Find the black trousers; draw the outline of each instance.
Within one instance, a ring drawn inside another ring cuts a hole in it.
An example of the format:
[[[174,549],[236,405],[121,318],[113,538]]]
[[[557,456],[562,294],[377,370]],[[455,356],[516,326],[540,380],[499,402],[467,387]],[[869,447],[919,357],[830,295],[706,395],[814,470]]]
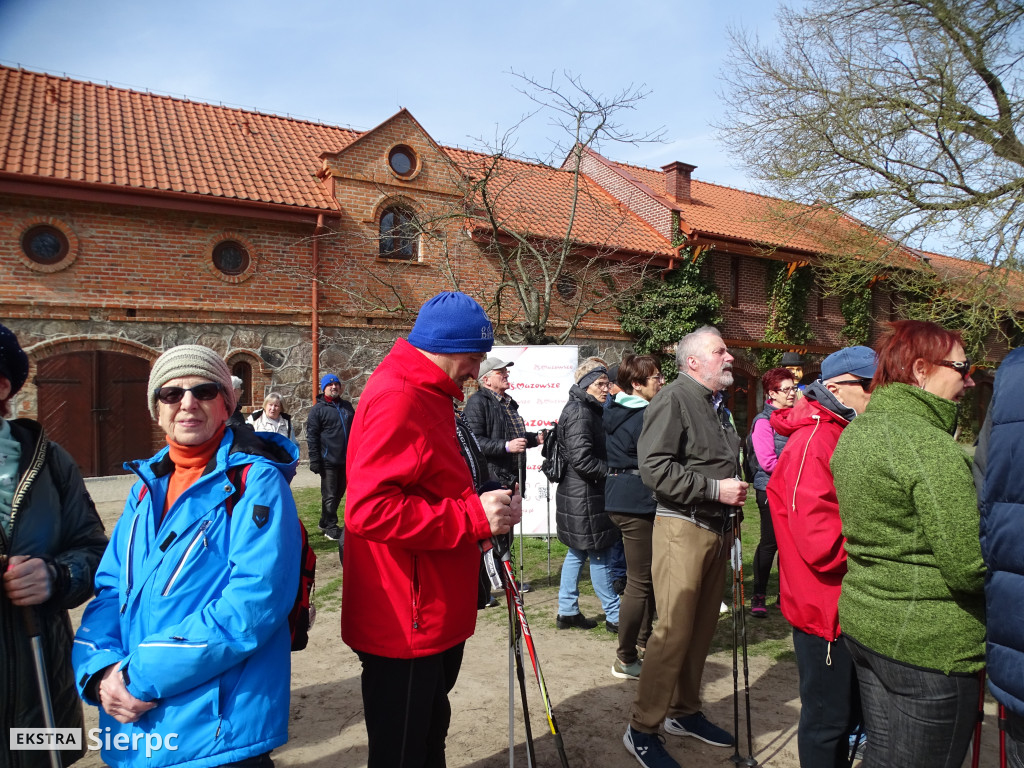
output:
[[[769,578],[778,549],[766,491],[756,490],[755,494],[760,520],[760,540],[756,548],[753,560],[753,588],[754,594],[766,595]]]
[[[322,507],[320,525],[327,529],[338,525],[338,516],[337,512],[340,501],[345,492],[347,483],[344,466],[324,464],[323,471],[320,477],[321,483]]]
[[[451,718],[451,710],[448,695],[455,685],[463,660],[464,642],[438,654],[412,659],[394,659],[357,651],[362,667],[361,683],[365,720],[369,745],[368,768],[445,768],[445,742]]]
[[[801,766],[813,766],[817,768],[846,768],[849,764],[849,737],[861,720],[861,709],[858,683],[852,657],[843,640],[831,643],[822,638],[793,628],[793,639],[798,671],[801,706],[798,734],[798,749]]]

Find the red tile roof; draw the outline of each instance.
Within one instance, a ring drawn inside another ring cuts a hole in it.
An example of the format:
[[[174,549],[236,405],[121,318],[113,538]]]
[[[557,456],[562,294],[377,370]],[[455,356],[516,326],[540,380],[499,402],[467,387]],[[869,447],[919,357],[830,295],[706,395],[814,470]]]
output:
[[[574,175],[570,172],[547,166],[505,158],[495,159],[491,156],[460,149],[446,149],[449,155],[468,177],[478,180],[493,163],[498,162],[487,189],[496,209],[501,211],[500,227],[543,239],[562,240],[572,225],[573,238],[580,246],[606,249],[625,250],[668,257],[676,253],[670,242],[645,221],[622,205],[589,177],[581,176],[579,195],[573,196]],[[480,221],[475,225],[482,229],[489,229],[485,222]],[[574,198],[578,204],[573,208]]]
[[[316,175],[321,165],[319,153],[340,150],[359,136],[356,131],[276,116],[165,97],[0,66],[0,172],[120,187],[183,193],[335,211],[338,207]]]
[[[150,94],[0,66],[0,173],[67,181],[287,205],[318,210],[335,210],[339,207],[317,175],[322,168],[321,154],[339,152],[364,135],[352,130],[266,114]],[[571,177],[560,170],[502,159],[504,192],[501,196],[505,220],[540,237],[562,237],[568,224]],[[626,210],[589,179],[585,179],[573,230],[581,245],[673,255],[670,243],[641,219]],[[480,168],[487,156],[458,149],[442,148],[455,162],[471,170]]]

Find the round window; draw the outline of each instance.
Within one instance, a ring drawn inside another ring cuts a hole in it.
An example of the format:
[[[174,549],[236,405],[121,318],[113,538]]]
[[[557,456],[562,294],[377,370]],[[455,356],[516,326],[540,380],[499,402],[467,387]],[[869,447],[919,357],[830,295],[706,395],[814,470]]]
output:
[[[390,151],[388,159],[389,165],[392,171],[397,175],[401,177],[410,177],[414,173],[416,166],[416,155],[408,146],[400,145],[395,147]]]
[[[556,283],[556,288],[559,294],[563,299],[567,300],[571,299],[576,295],[578,287],[574,279],[568,276],[561,276]]]
[[[213,249],[212,258],[214,266],[224,274],[233,276],[242,274],[248,269],[250,262],[250,257],[245,247],[238,242],[229,240],[218,243]]]
[[[65,234],[55,227],[47,225],[38,225],[31,228],[24,233],[21,243],[24,254],[33,262],[43,265],[54,265],[62,261],[69,252],[69,242]]]

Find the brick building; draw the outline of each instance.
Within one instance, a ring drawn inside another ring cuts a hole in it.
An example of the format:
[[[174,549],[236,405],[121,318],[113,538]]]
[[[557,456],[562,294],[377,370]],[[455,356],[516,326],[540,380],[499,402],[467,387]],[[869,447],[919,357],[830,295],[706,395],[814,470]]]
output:
[[[87,476],[116,473],[124,459],[147,454],[161,437],[150,425],[144,391],[151,360],[176,343],[203,343],[219,351],[246,384],[242,402],[257,408],[269,391],[281,392],[301,431],[319,373],[336,372],[353,399],[396,336],[407,332],[420,302],[442,289],[484,293],[502,277],[486,249],[488,234],[453,217],[438,218],[430,234],[411,231],[410,214],[453,208],[464,198],[464,180],[488,157],[438,145],[407,110],[364,132],[0,67],[0,319],[17,333],[31,360],[30,380],[16,401],[17,413],[39,418],[53,438],[70,450]],[[682,235],[690,246],[713,246],[707,266],[725,301],[723,332],[738,357],[733,402],[741,423],[757,406],[756,365],[749,351],[760,346],[767,315],[764,263],[775,259],[800,265],[814,258],[813,236],[775,237],[764,214],[777,201],[691,178],[695,166],[675,162],[658,171],[623,164],[586,152],[573,234],[584,247],[611,259],[640,260],[661,271],[674,267]],[[503,159],[508,178],[509,220],[525,221],[537,237],[558,237],[566,228],[572,173]],[[816,374],[816,359],[843,345],[837,299],[822,297],[807,306],[813,335],[806,374]],[[572,339],[584,352],[615,357],[630,346],[611,312],[585,318]],[[570,313],[569,301],[553,307],[555,326]],[[877,316],[887,319],[888,296],[877,291]]]

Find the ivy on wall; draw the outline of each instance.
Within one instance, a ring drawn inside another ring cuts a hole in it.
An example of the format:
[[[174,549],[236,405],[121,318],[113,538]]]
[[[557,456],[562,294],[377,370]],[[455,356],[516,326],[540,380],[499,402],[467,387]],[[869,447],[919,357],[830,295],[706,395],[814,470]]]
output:
[[[634,339],[634,348],[638,354],[653,354],[660,359],[662,371],[668,380],[674,379],[677,373],[675,357],[664,350],[672,347],[682,336],[704,325],[719,325],[722,321],[720,310],[722,302],[715,285],[702,274],[701,267],[710,251],[703,251],[695,259],[690,248],[680,251],[681,265],[661,280],[651,279],[646,281],[640,289],[618,303],[620,328]]]
[[[848,292],[840,298],[840,310],[845,322],[840,332],[843,339],[850,345],[859,345],[866,346],[869,342],[872,325],[872,292],[868,286]]]
[[[806,319],[807,302],[814,282],[814,273],[810,266],[799,267],[790,276],[788,263],[780,261],[765,261],[765,268],[768,315],[763,338],[765,342],[798,346],[806,343],[811,337],[811,325]],[[783,353],[780,349],[765,348],[755,352],[761,371],[778,366]]]

